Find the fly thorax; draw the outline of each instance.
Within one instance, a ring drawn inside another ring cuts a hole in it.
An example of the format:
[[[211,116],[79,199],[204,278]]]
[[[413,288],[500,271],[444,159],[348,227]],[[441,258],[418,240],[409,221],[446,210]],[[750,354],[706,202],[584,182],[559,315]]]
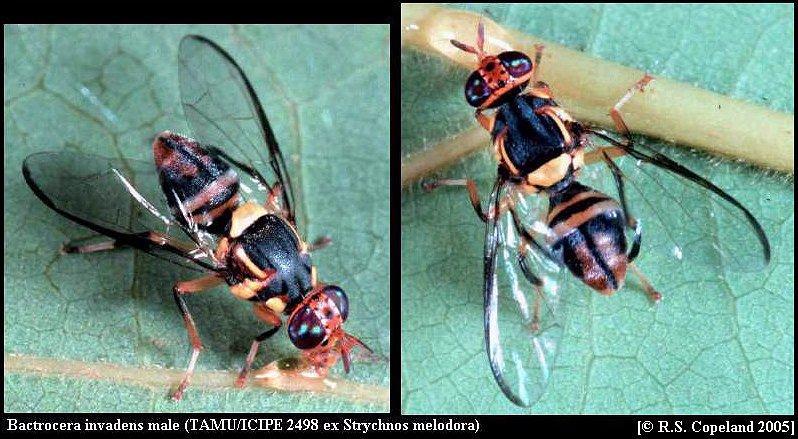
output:
[[[262,301],[278,295],[286,295],[290,304],[299,299],[312,287],[311,270],[308,254],[302,251],[302,244],[292,225],[280,216],[268,213],[263,207],[253,203],[246,203],[235,212],[230,234],[226,262],[232,278],[242,283],[247,283],[246,279],[258,283],[257,296],[250,299]]]

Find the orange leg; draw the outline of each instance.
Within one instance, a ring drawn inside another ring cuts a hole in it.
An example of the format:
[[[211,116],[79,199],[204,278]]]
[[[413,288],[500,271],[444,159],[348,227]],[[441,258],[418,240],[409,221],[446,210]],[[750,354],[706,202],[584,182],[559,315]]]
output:
[[[441,186],[465,186],[468,192],[470,201],[476,213],[484,223],[487,221],[488,213],[482,209],[479,193],[475,181],[471,179],[440,179],[436,180],[423,182],[423,188],[428,191],[433,190]]]
[[[647,74],[644,77],[637,81],[634,86],[632,86],[610,110],[610,115],[614,122],[619,133],[629,142],[630,132],[621,115],[620,110],[634,95],[638,91],[643,92],[646,85],[652,81],[653,77]]]
[[[656,290],[648,279],[640,270],[634,263],[629,263],[629,267],[631,268],[633,273],[638,277],[644,290],[647,295],[654,303],[658,303],[662,298],[662,294]]]
[[[62,245],[60,251],[62,254],[73,253],[90,253],[111,250],[121,247],[114,240],[110,240],[93,244],[81,245],[76,245],[74,240]]]
[[[519,234],[520,240],[518,251],[518,263],[524,276],[528,282],[532,284],[535,295],[535,299],[533,307],[533,316],[530,328],[533,332],[537,332],[540,328],[540,315],[541,303],[543,300],[543,289],[544,284],[542,279],[532,272],[532,270],[527,260],[528,248],[534,247],[550,259],[555,260],[554,256],[545,250],[545,247],[538,244],[533,234],[538,235],[535,231],[526,228],[521,222],[518,214],[513,205],[509,203],[508,207],[513,219],[516,232]]]
[[[529,243],[527,238],[521,235],[521,242],[518,249],[519,265],[521,266],[522,272],[527,279],[533,286],[535,294],[535,299],[533,307],[533,317],[530,328],[533,332],[537,332],[540,327],[540,312],[542,297],[542,293],[541,289],[543,284],[539,277],[531,273],[531,271],[526,261]]]
[[[480,199],[480,196],[475,181],[471,179],[440,179],[425,181],[421,186],[427,191],[431,191],[441,186],[465,186],[468,192],[469,199],[476,213],[483,222],[486,222],[490,215],[495,214],[487,210],[483,210]],[[512,194],[508,193],[500,203],[500,213],[506,212],[508,205],[512,204]]]
[[[326,235],[318,238],[312,243],[307,246],[307,252],[311,252],[323,249],[330,245],[332,242],[332,238]]]
[[[265,305],[265,303],[256,303],[253,307],[253,312],[258,319],[274,327],[257,336],[253,341],[245,363],[236,381],[236,387],[242,388],[246,383],[247,377],[258,351],[260,343],[269,338],[279,330],[282,323],[279,315],[273,310]]]
[[[595,135],[617,146],[614,148],[608,147],[602,148],[597,151],[589,153],[585,155],[585,163],[590,163],[597,162],[601,157],[601,150],[606,150],[611,157],[625,154],[624,150],[632,145],[631,133],[622,116],[620,110],[634,95],[638,91],[643,92],[646,85],[650,83],[654,78],[647,74],[639,80],[630,88],[626,92],[616,104],[610,109],[609,113],[615,124],[617,132],[624,138],[620,141],[614,138],[610,134],[603,130],[591,127],[587,127],[586,131]]]
[[[189,281],[177,282],[173,288],[173,295],[179,309],[184,320],[192,348],[192,352],[186,372],[183,379],[172,396],[172,400],[179,401],[182,397],[183,393],[190,383],[199,354],[203,347],[194,322],[184,300],[183,296],[212,288],[224,282],[222,278],[211,275]]]
[[[103,241],[93,244],[83,245],[77,244],[82,241],[94,238],[100,235],[96,235],[91,237],[74,240],[64,243],[60,249],[62,253],[91,253],[101,251],[106,251],[124,247],[114,240]],[[196,250],[196,245],[183,242],[163,233],[155,231],[149,231],[141,235],[156,245],[163,246],[169,246],[186,253]]]
[[[632,146],[632,141],[630,132],[620,113],[621,108],[633,97],[636,92],[643,92],[646,85],[653,80],[652,76],[646,74],[633,85],[610,110],[610,115],[616,126],[617,131],[623,138],[621,142],[613,141],[620,146],[602,147],[585,154],[585,163],[587,164],[601,160],[605,162],[613,173],[619,192],[619,196],[627,221],[627,226],[635,230],[635,240],[630,254],[633,259],[639,249],[641,234],[637,221],[629,211],[623,188],[622,174],[620,169],[611,158],[626,154],[626,148]],[[633,265],[633,270],[650,290],[654,291],[643,275]],[[611,140],[602,132],[595,132],[606,140]]]
[[[495,114],[487,115],[484,113],[482,109],[476,109],[475,112],[475,117],[480,124],[484,129],[490,133],[492,133],[495,121]]]

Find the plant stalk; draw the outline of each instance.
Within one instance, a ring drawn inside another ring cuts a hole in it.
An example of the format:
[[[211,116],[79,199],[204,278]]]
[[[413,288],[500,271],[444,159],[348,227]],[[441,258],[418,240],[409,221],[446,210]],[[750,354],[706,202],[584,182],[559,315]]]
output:
[[[545,47],[537,78],[549,84],[557,100],[578,120],[610,129],[615,128],[608,111],[645,72],[593,57],[581,52],[516,31],[504,29],[493,21],[474,13],[424,4],[404,4],[401,13],[401,39],[403,48],[411,47],[422,52],[442,57],[469,69],[476,68],[475,56],[451,45],[452,38],[472,45],[476,38],[477,23],[482,20],[485,26],[485,49],[488,54],[513,49],[532,54],[536,43]],[[622,109],[623,118],[633,132],[702,150],[784,172],[793,173],[794,115],[776,111],[735,99],[662,77],[656,77],[643,92],[636,94]],[[457,161],[466,155],[489,145],[489,135],[476,126],[453,138],[404,158],[402,165],[402,187]]]

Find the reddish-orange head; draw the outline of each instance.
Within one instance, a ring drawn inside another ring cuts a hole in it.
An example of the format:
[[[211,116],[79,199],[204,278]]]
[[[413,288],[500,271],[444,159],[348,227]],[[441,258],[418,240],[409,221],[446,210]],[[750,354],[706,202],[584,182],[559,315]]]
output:
[[[350,352],[354,347],[359,346],[371,352],[369,348],[358,339],[344,331],[343,324],[348,316],[348,298],[340,287],[333,285],[319,285],[311,291],[293,311],[287,321],[289,337],[294,345],[303,351],[303,355],[319,370],[325,370],[333,365],[340,357],[343,361],[345,371],[349,373],[350,365]]]
[[[503,98],[515,96],[523,90],[532,76],[534,66],[532,61],[526,54],[516,51],[507,51],[494,55],[489,55],[484,52],[484,26],[481,21],[478,26],[476,47],[465,44],[455,40],[451,40],[452,44],[461,50],[475,54],[478,59],[478,67],[467,79],[465,85],[465,98],[470,105],[481,109],[493,107],[501,103]]]

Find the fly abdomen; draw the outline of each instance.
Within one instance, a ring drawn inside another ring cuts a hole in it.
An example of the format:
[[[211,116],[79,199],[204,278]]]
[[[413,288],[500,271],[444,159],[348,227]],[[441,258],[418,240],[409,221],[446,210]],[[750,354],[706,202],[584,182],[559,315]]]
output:
[[[552,250],[575,276],[594,289],[603,294],[610,294],[623,287],[628,261],[626,251],[625,222],[623,212],[619,204],[606,195],[578,183],[573,183],[559,192],[551,195],[548,225],[554,234]]]
[[[211,155],[194,140],[166,131],[157,136],[153,144],[153,152],[161,186],[170,208],[180,223],[188,225],[187,217],[201,229],[216,234],[222,234],[228,227],[232,212],[239,202],[238,190],[239,186],[238,174],[228,164],[219,158]]]

